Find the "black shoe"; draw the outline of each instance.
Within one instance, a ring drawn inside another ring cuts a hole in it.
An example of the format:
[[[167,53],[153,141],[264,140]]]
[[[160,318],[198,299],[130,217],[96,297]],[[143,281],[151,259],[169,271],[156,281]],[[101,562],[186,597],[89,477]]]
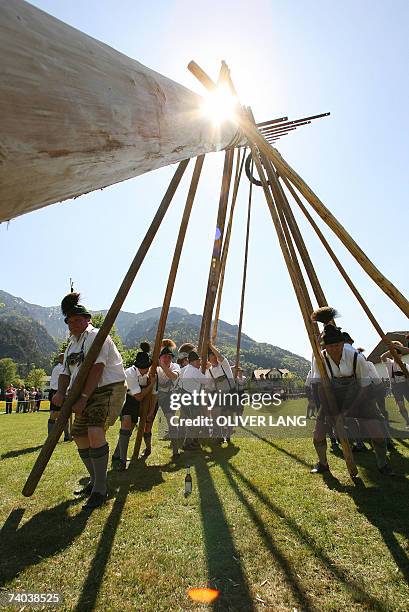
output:
[[[65,437],[63,441],[66,442],[71,442],[71,438],[67,437]]]
[[[314,474],[317,473],[322,473],[329,472],[329,468],[328,464],[325,466],[319,462],[311,469],[310,473]]]
[[[172,462],[176,462],[181,456],[182,455],[178,452],[176,452],[172,454],[171,460]]]
[[[378,468],[380,473],[383,475],[392,477],[396,476],[396,474],[390,466],[389,464],[385,464],[382,468]]]
[[[142,454],[142,457],[145,458],[149,457],[151,455],[152,451],[150,448],[145,448],[145,449]]]
[[[117,461],[114,468],[116,471],[121,472],[126,471],[127,465],[126,466],[126,461],[118,460]]]
[[[119,456],[117,456],[113,455],[111,459],[111,465],[115,470],[115,468],[118,464],[121,461]]]
[[[98,492],[93,492],[90,496],[86,503],[84,504],[82,508],[88,510],[92,510],[101,507],[105,502],[107,498],[107,494],[102,494]]]
[[[87,496],[91,495],[92,491],[93,485],[90,481],[88,484],[81,489],[75,490],[74,493],[75,496],[80,496],[87,495]]]
[[[388,440],[387,443],[387,450],[395,450],[396,448],[396,446],[392,440]]]

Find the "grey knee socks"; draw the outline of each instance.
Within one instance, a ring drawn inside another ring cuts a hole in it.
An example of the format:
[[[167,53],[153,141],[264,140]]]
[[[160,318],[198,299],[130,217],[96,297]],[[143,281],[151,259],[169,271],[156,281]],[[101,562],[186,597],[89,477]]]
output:
[[[131,430],[123,429],[121,427],[120,431],[119,440],[119,444],[120,458],[122,462],[126,462],[127,460],[127,455],[130,439],[132,432]]]
[[[90,448],[89,452],[93,467],[94,473],[94,481],[93,492],[97,492],[104,495],[106,491],[107,469],[109,452],[109,446],[107,442],[103,446],[96,448]]]
[[[90,448],[87,448],[83,449],[78,449],[78,452],[80,457],[84,464],[87,469],[90,476],[90,480],[91,484],[94,484],[95,477],[94,476],[94,470],[92,461],[90,455]]]

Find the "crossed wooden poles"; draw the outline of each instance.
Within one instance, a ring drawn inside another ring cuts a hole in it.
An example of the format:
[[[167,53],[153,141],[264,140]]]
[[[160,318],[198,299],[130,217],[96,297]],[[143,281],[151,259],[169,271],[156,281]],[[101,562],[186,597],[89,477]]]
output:
[[[312,226],[326,250],[357,299],[376,330],[408,377],[408,373],[395,349],[333,251],[307,209],[300,196],[304,199],[330,228],[372,279],[401,310],[409,318],[409,302],[400,292],[374,265],[344,228],[303,180],[261,134],[249,109],[240,108],[237,113],[237,121],[248,142],[253,162],[257,169],[285,261],[300,308],[311,345],[324,385],[324,389],[341,442],[349,473],[355,477],[357,470],[348,441],[345,436],[342,418],[338,412],[320,350],[318,325],[311,321],[312,303],[300,263],[304,266],[318,306],[328,305],[326,299],[284,190],[283,184]],[[23,488],[23,495],[32,496],[71,413],[73,405],[79,396],[92,366],[124,302],[176,191],[189,162],[185,160],[179,164],[152,222],[135,256],[99,331],[65,400],[55,425],[44,444]],[[234,209],[244,160],[238,151],[232,200],[228,225],[224,233],[232,173],[234,150],[226,150],[213,251],[210,264],[208,283],[198,347],[205,365],[210,335],[215,339]],[[155,374],[163,335],[184,240],[204,160],[203,154],[196,160],[173,258],[154,346],[151,376]],[[239,366],[240,344],[246,277],[251,205],[251,189],[250,185],[245,252],[236,365]],[[134,450],[134,458],[138,457],[146,420],[156,400],[154,396],[148,396],[142,401],[141,415]],[[212,90],[217,86],[194,61],[188,67],[207,89]],[[236,94],[228,68],[223,61],[218,82],[226,81]],[[218,296],[215,321],[211,335],[211,324],[217,292]]]

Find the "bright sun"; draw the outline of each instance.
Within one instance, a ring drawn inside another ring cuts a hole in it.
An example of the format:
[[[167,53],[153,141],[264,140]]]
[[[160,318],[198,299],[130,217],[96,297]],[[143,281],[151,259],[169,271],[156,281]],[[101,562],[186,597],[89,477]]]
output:
[[[211,120],[214,125],[218,126],[226,120],[235,120],[235,115],[238,103],[237,97],[232,94],[230,89],[226,84],[222,84],[206,94],[202,107],[202,113]]]

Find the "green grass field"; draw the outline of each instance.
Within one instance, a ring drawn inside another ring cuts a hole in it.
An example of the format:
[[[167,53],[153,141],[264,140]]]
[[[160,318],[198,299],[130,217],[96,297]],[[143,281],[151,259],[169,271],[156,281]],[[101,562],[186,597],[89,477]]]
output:
[[[316,458],[309,438],[267,438],[261,433],[237,439],[231,447],[186,454],[177,466],[171,464],[168,443],[154,440],[154,451],[145,464],[138,463],[125,473],[109,472],[110,499],[103,508],[89,515],[81,511],[81,503],[71,494],[85,473],[73,443],[59,443],[33,498],[25,499],[20,492],[46,434],[48,413],[0,415],[1,548],[0,563],[0,585],[5,590],[63,593],[64,603],[58,610],[139,610],[147,611],[208,610],[212,607],[192,602],[186,594],[190,587],[212,586],[220,590],[220,596],[213,605],[214,610],[328,611],[343,610],[409,610],[409,480],[405,475],[392,480],[379,475],[372,452],[356,456],[361,478],[353,485],[342,459],[330,454],[332,476],[310,476],[309,469]],[[392,467],[403,474],[409,474],[409,441],[401,440],[391,458]],[[192,463],[193,493],[186,500],[183,494],[186,462]],[[116,442],[119,424],[107,433],[112,451]],[[299,400],[291,407],[304,414],[305,400]]]

